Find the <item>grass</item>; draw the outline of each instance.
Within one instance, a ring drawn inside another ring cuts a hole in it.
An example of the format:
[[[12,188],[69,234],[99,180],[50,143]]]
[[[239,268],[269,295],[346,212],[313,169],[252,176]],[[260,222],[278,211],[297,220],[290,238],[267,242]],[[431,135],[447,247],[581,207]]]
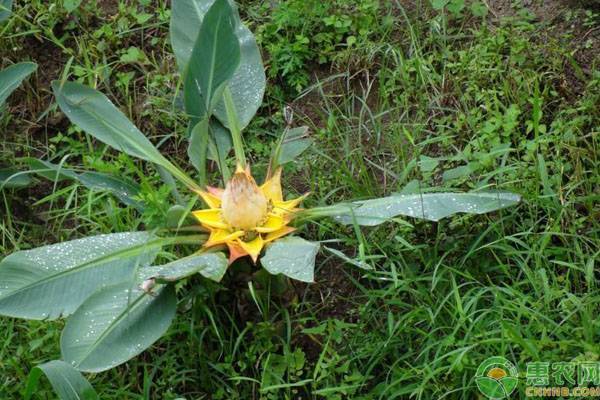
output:
[[[519,192],[524,200],[520,206],[485,216],[460,216],[434,223],[402,218],[374,228],[357,230],[325,220],[302,233],[313,240],[340,239],[323,243],[355,260],[350,264],[328,250],[320,253],[315,285],[303,285],[268,276],[243,263],[235,268],[219,286],[196,277],[178,287],[180,303],[177,319],[165,337],[143,355],[114,370],[89,377],[101,398],[276,399],[428,399],[480,398],[473,378],[478,365],[489,356],[503,356],[515,363],[524,379],[527,361],[598,361],[600,357],[599,225],[600,61],[596,55],[598,13],[594,8],[565,8],[554,21],[536,20],[517,2],[507,18],[449,6],[435,10],[427,2],[335,2],[336,6],[303,8],[300,0],[288,0],[272,11],[268,2],[241,2],[244,18],[257,33],[269,65],[271,84],[265,104],[245,135],[256,170],[265,171],[269,144],[283,127],[282,105],[289,104],[294,111],[294,125],[308,124],[317,145],[284,174],[290,193],[312,192],[305,205],[320,206],[341,199],[361,199],[405,190],[497,188]],[[157,173],[146,165],[109,151],[69,125],[52,104],[47,82],[59,77],[68,59],[73,56],[72,76],[107,93],[149,137],[182,166],[187,164],[183,135],[185,125],[177,104],[171,101],[179,86],[168,38],[168,3],[160,2],[89,4],[70,14],[59,4],[32,1],[16,7],[15,17],[0,30],[3,65],[30,58],[42,63],[39,73],[11,98],[9,112],[0,121],[4,135],[0,148],[1,164],[16,165],[21,157],[40,157],[78,168],[129,176],[142,184],[142,196],[150,206],[143,215],[122,206],[109,194],[89,191],[73,183],[40,181],[34,188],[1,192],[0,250],[2,254],[95,233],[131,230],[161,224],[171,200]],[[3,318],[0,327],[0,399],[20,398],[28,372],[39,363],[61,357],[58,345],[62,322],[40,323]],[[297,42],[317,27],[326,39],[299,48]],[[36,397],[54,398],[47,383]],[[352,263],[372,266],[369,272]],[[523,398],[524,380],[517,387]],[[301,24],[295,13],[305,12]]]

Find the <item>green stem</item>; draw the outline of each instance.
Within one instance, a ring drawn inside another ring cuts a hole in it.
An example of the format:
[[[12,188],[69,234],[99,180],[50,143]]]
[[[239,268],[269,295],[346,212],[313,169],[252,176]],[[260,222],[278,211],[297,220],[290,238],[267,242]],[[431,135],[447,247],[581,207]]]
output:
[[[166,241],[165,245],[180,244],[197,244],[197,243],[205,241],[207,239],[207,235],[188,235],[184,236],[178,236],[166,238],[162,238]]]
[[[229,127],[228,127],[231,133],[235,155],[237,163],[244,169],[246,166],[246,159],[244,151],[240,125],[230,89],[226,87],[223,93],[223,97],[226,110]]]
[[[191,178],[184,172],[180,168],[176,166],[166,159],[163,156],[160,165],[170,172],[173,176],[179,180],[184,184],[191,190],[200,191],[205,190],[200,186]]]

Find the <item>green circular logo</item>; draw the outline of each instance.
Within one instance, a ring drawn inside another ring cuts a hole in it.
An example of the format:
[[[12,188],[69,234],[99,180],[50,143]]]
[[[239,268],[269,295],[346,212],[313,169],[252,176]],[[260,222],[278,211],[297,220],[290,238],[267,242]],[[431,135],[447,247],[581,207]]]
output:
[[[475,380],[480,392],[492,400],[508,399],[510,395],[515,389],[518,383],[518,372],[513,363],[503,357],[490,357],[482,362],[476,372]]]

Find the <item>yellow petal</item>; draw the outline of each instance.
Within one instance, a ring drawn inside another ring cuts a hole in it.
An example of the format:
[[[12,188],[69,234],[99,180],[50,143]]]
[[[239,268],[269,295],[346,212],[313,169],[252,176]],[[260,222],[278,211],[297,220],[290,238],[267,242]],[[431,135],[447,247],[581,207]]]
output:
[[[265,223],[260,226],[256,227],[255,230],[260,233],[267,233],[275,231],[281,229],[285,225],[286,221],[280,216],[270,213]]]
[[[283,214],[283,213],[295,211],[296,207],[310,194],[308,193],[295,199],[290,200],[286,201],[273,201],[273,212],[279,214]]]
[[[213,228],[226,229],[227,225],[222,221],[221,214],[221,209],[208,209],[206,210],[197,210],[192,212],[193,215],[199,222],[205,226]]]
[[[285,226],[280,229],[276,231],[270,233],[265,236],[264,242],[267,243],[273,241],[290,233],[296,230],[295,228],[289,226]]]
[[[281,174],[282,170],[281,167],[277,169],[272,177],[263,183],[261,189],[266,197],[270,200],[274,202],[279,202],[283,201],[283,198],[281,186]]]
[[[213,194],[205,191],[195,190],[195,191],[204,201],[211,209],[219,208],[221,204],[221,202],[220,198]]]
[[[226,230],[222,229],[212,229],[211,233],[209,238],[205,244],[206,247],[209,247],[234,241],[245,234],[243,231],[238,231],[232,233]]]
[[[249,242],[245,242],[238,239],[238,244],[250,255],[254,262],[256,262],[265,243],[259,234],[257,237]]]

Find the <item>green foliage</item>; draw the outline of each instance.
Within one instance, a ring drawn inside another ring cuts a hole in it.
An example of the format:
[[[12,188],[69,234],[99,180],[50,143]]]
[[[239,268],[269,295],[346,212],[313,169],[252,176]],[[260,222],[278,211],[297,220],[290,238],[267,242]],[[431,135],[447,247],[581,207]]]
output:
[[[314,273],[315,261],[319,248],[319,244],[307,241],[299,237],[288,237],[280,240],[268,247],[267,251],[261,259],[261,263],[266,270],[273,274],[283,274],[291,278],[305,282],[314,282]]]
[[[88,297],[101,287],[121,282],[130,278],[139,265],[145,266],[152,262],[156,256],[157,250],[163,243],[151,234],[143,232],[129,232],[95,236],[14,253],[0,261],[0,274],[3,284],[0,291],[0,311],[4,315],[33,319],[54,319],[72,314],[81,304]]]
[[[392,20],[384,17],[381,2],[373,0],[361,0],[353,3],[343,0],[328,1],[308,0],[292,0],[274,4],[264,3],[259,13],[270,16],[268,20],[258,28],[257,35],[259,42],[269,54],[268,67],[268,77],[282,81],[285,87],[294,89],[298,92],[307,87],[311,80],[309,69],[317,65],[331,63],[345,50],[349,52],[368,41],[373,40],[390,26]]]
[[[268,104],[248,128],[249,158],[258,171],[268,169],[261,157],[271,154],[269,144],[286,125],[275,100],[293,105],[297,122],[308,125],[316,146],[301,159],[286,165],[286,183],[298,193],[312,192],[305,205],[322,206],[341,200],[420,192],[439,185],[452,189],[515,189],[526,199],[519,207],[488,216],[460,216],[433,224],[402,217],[384,225],[361,230],[323,219],[300,234],[337,251],[319,255],[314,285],[304,286],[256,272],[249,264],[239,263],[217,285],[197,275],[177,286],[180,312],[162,340],[141,356],[120,367],[89,377],[102,399],[179,398],[266,399],[474,398],[479,396],[473,377],[479,363],[489,356],[505,355],[523,372],[528,361],[594,361],[598,360],[599,302],[597,277],[599,160],[598,145],[600,76],[596,72],[599,61],[588,51],[597,41],[593,27],[597,17],[578,8],[562,11],[553,22],[567,31],[553,32],[517,8],[510,21],[479,18],[468,1],[456,16],[449,7],[435,10],[428,4],[393,2],[391,35],[371,34],[348,47],[343,38],[329,55],[332,71],[318,67],[318,54],[306,55],[303,72],[323,78],[314,91],[297,100],[271,85]],[[169,2],[115,2],[114,8],[98,8],[107,2],[83,2],[70,14],[63,5],[35,0],[18,4],[3,28],[0,46],[7,63],[31,58],[40,64],[39,83],[61,77],[61,71],[34,54],[65,62],[73,54],[71,77],[102,92],[178,166],[188,163],[183,139],[187,123],[173,94],[177,92],[177,78],[168,41]],[[8,103],[15,112],[1,119],[0,160],[11,168],[23,156],[45,159],[79,173],[92,170],[139,182],[144,214],[120,205],[112,193],[88,189],[74,180],[35,182],[35,186],[0,192],[0,255],[86,235],[164,226],[175,196],[155,168],[98,145],[91,136],[72,126],[50,107],[47,86],[23,86]],[[60,358],[59,341],[62,323],[3,319],[0,331],[0,398],[22,398],[30,368],[41,362]],[[256,32],[272,30],[273,13],[263,3],[242,5],[242,14]],[[325,29],[310,9],[281,38],[286,43]],[[345,75],[349,52],[369,74]],[[159,260],[175,260],[189,252],[164,247]],[[41,380],[33,398],[54,398],[49,384]],[[265,58],[274,63],[267,41],[261,39]],[[306,20],[317,27],[312,31],[301,29]],[[372,32],[386,25],[385,15]],[[122,56],[129,53],[146,56],[130,59]]]
[[[140,282],[135,280],[104,287],[93,294],[82,304],[68,321],[61,337],[61,352],[64,360],[79,370],[87,372],[101,372],[123,363],[136,356],[149,347],[165,333],[174,318],[177,304],[173,285],[153,287],[150,293],[137,286]]]
[[[97,400],[99,397],[87,380],[76,370],[68,364],[62,361],[55,360],[45,363],[34,368],[30,374],[27,383],[27,388],[25,396],[25,400],[30,400],[37,389],[39,379],[42,373],[48,378],[60,400]]]
[[[10,17],[12,6],[12,0],[1,0],[0,3],[0,23],[1,23]]]
[[[21,83],[21,82],[37,69],[37,65],[35,63],[25,62],[15,64],[0,71],[0,111],[2,111],[5,102],[8,97]]]

